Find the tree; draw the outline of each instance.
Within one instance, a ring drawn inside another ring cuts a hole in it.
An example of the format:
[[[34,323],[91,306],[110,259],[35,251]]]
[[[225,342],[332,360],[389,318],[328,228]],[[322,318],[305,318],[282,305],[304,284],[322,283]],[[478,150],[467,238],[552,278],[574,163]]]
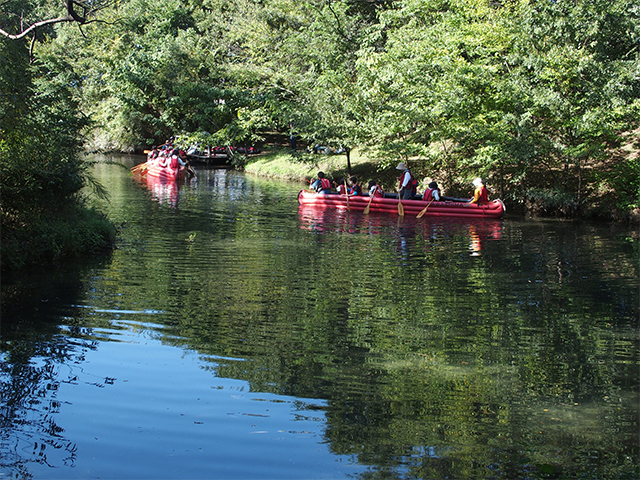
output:
[[[70,66],[63,58],[38,54],[35,59],[31,59],[25,36],[17,39],[0,37],[0,123],[0,176],[2,183],[0,194],[0,217],[2,225],[2,269],[17,268],[27,263],[38,263],[68,255],[103,247],[114,239],[114,227],[98,213],[84,207],[80,190],[91,181],[87,164],[79,155],[83,140],[81,133],[88,125],[88,118],[81,114],[72,85],[77,83],[78,78]],[[33,11],[27,3],[25,11]]]

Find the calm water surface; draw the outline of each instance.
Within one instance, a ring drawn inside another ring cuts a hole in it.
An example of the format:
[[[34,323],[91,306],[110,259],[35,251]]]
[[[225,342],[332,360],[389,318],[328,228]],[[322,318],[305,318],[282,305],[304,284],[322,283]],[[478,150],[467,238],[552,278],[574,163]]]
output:
[[[94,173],[110,192],[110,202],[99,205],[121,228],[119,243],[111,255],[2,281],[0,444],[0,478],[75,479],[213,479],[418,478],[422,479],[639,478],[639,242],[636,230],[608,225],[513,219],[486,222],[385,216],[299,208],[295,198],[300,185],[260,179],[225,170],[199,168],[197,179],[181,186],[139,183],[117,165],[99,164]],[[114,158],[130,168],[133,157]]]

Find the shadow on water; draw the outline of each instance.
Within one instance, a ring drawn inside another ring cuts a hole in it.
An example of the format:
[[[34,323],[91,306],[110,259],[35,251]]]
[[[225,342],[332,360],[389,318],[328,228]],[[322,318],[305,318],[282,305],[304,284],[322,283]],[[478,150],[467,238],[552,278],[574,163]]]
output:
[[[199,168],[198,178],[180,185],[144,184],[100,166],[97,172],[112,194],[109,215],[123,227],[118,246],[111,257],[14,280],[2,279],[2,382],[1,469],[11,477],[115,477],[202,478],[427,478],[431,479],[632,478],[638,474],[638,282],[637,243],[628,240],[634,234],[596,225],[553,222],[483,221],[400,218],[301,208],[294,202],[297,186],[255,179],[233,172]],[[95,419],[100,411],[110,412],[108,420]]]
[[[36,463],[55,468],[61,465],[73,466],[77,451],[76,444],[64,435],[64,428],[57,424],[56,416],[64,400],[57,399],[57,392],[61,384],[79,382],[72,368],[60,368],[65,365],[81,367],[87,352],[98,350],[99,342],[92,338],[92,327],[71,324],[63,328],[55,319],[73,316],[73,306],[83,294],[85,276],[93,270],[102,268],[111,261],[109,255],[83,262],[77,262],[45,269],[33,269],[2,278],[2,301],[0,305],[0,408],[1,470],[11,478],[30,478],[28,464]]]

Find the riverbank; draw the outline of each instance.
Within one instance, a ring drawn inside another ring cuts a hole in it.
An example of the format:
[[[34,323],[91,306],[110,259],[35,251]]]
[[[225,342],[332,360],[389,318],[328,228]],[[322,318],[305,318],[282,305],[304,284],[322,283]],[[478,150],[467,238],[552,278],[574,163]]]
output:
[[[6,273],[38,265],[50,265],[67,259],[87,256],[110,249],[114,245],[117,234],[116,228],[104,214],[92,208],[88,208],[83,205],[73,204],[42,215],[22,215],[11,220],[4,218],[1,239],[1,272]]]
[[[392,166],[379,170],[378,164],[356,151],[351,151],[350,162],[351,168],[349,172],[346,155],[340,154],[310,154],[283,149],[275,151],[268,151],[258,156],[250,157],[244,168],[245,173],[268,178],[299,182],[303,188],[318,177],[318,172],[322,171],[331,182],[340,183],[350,176],[356,176],[364,191],[369,180],[375,179],[381,184],[384,190],[390,192],[395,191],[395,185],[400,172]]]

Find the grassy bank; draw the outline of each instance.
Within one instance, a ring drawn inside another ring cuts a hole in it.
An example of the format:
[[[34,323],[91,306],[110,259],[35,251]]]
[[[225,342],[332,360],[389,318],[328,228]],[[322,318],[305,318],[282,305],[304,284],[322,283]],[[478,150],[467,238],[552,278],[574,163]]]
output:
[[[329,180],[338,183],[350,174],[356,176],[364,189],[368,181],[375,178],[381,182],[386,191],[394,191],[394,186],[399,172],[393,168],[389,168],[382,171],[377,171],[377,163],[352,150],[350,160],[352,171],[348,172],[346,155],[295,153],[286,149],[272,151],[250,158],[244,167],[245,172],[258,176],[293,181],[298,181],[303,185],[308,185],[307,181],[316,178],[319,171],[323,171]]]
[[[58,211],[55,215],[39,215],[28,218],[24,215],[4,218],[2,227],[1,260],[1,268],[3,272],[15,271],[25,267],[55,263],[70,258],[75,258],[100,252],[113,245],[116,237],[116,230],[112,223],[101,213],[91,208],[86,208],[80,205],[73,205],[63,212]]]

